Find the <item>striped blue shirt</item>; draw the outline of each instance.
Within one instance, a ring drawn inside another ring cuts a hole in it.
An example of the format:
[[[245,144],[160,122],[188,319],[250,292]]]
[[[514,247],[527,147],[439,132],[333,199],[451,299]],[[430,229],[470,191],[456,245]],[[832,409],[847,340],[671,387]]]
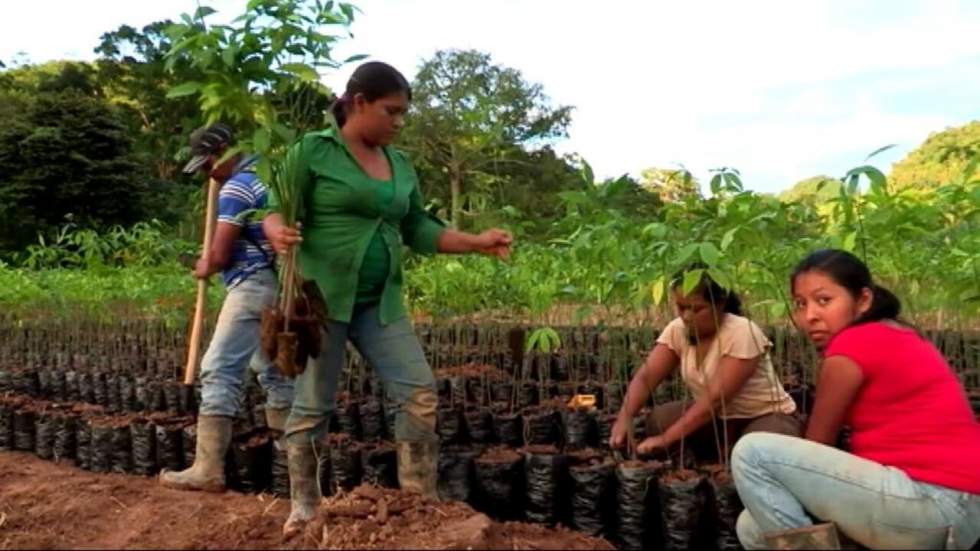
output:
[[[263,269],[271,269],[274,258],[274,251],[262,230],[261,217],[247,211],[265,208],[267,201],[267,190],[255,173],[256,157],[248,157],[239,162],[233,170],[233,174],[222,186],[219,193],[217,211],[217,221],[241,227],[238,239],[234,243],[229,262],[222,273],[223,282],[230,289],[251,275]]]

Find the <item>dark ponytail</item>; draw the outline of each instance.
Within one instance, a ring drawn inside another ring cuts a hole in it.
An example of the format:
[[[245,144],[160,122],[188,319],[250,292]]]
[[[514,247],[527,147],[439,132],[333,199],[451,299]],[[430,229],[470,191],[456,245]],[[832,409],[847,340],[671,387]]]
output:
[[[722,312],[737,315],[742,315],[742,306],[740,298],[735,291],[724,288],[711,278],[707,271],[707,265],[700,263],[694,263],[686,269],[679,272],[674,275],[672,288],[675,289],[681,285],[685,273],[697,270],[703,270],[700,283],[692,290],[692,294],[698,294],[706,301],[719,307]]]
[[[338,127],[343,127],[346,122],[350,107],[356,95],[361,94],[369,102],[373,102],[379,99],[393,94],[404,93],[410,102],[412,96],[410,84],[404,76],[396,69],[390,65],[377,61],[371,61],[358,66],[348,81],[344,94],[333,102],[330,107],[330,111],[336,122]]]
[[[790,281],[792,289],[798,276],[806,272],[817,271],[824,273],[849,292],[856,300],[866,288],[870,290],[873,298],[870,308],[863,314],[854,320],[851,325],[855,325],[884,320],[894,320],[903,323],[899,318],[902,306],[897,296],[888,289],[874,283],[869,269],[860,259],[846,251],[835,249],[821,249],[811,253],[796,266]]]

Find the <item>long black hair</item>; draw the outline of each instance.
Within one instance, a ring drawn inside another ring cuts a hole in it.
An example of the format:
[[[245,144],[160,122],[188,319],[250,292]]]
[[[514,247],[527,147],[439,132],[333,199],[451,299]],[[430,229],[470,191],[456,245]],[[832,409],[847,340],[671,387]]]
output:
[[[740,298],[736,292],[723,287],[710,277],[707,271],[707,265],[700,263],[694,263],[687,268],[675,274],[673,280],[672,289],[676,289],[681,286],[685,273],[697,270],[703,270],[701,278],[698,284],[690,293],[700,295],[707,302],[716,306],[723,312],[742,316],[742,307]]]
[[[390,65],[379,61],[372,61],[360,64],[348,80],[344,94],[331,104],[330,111],[337,123],[338,127],[343,127],[346,122],[349,108],[357,94],[362,94],[369,103],[384,97],[398,93],[405,93],[409,102],[412,96],[410,83],[399,71]]]
[[[857,300],[865,288],[870,290],[873,298],[869,309],[851,323],[853,325],[884,320],[894,320],[908,325],[899,318],[902,306],[897,296],[886,288],[874,283],[869,269],[864,262],[849,252],[837,249],[820,249],[809,254],[796,266],[790,278],[791,290],[798,276],[806,272],[817,271],[825,274],[847,290]]]

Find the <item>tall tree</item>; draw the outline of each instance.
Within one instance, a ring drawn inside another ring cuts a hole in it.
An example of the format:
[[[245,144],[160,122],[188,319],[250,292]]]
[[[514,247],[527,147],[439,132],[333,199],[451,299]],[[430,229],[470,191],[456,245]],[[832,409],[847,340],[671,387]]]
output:
[[[167,91],[177,83],[195,79],[199,74],[184,57],[174,61],[172,71],[167,71],[165,56],[173,44],[165,32],[174,22],[165,20],[152,23],[139,30],[127,25],[102,35],[100,45],[93,50],[100,56],[97,62],[99,82],[109,100],[127,115],[126,120],[133,131],[137,149],[148,165],[153,167],[156,178],[163,180],[178,180],[181,152],[186,146],[186,134],[203,121],[192,98],[187,97],[168,100]]]
[[[53,83],[27,107],[28,111],[0,126],[0,249],[16,250],[35,240],[38,232],[45,233],[69,219],[80,225],[96,227],[112,224],[132,224],[150,214],[145,207],[148,185],[140,165],[132,155],[132,145],[125,126],[105,101],[86,92],[88,84],[79,84],[77,71],[70,71],[57,81],[66,87],[59,89]]]
[[[516,147],[534,149],[546,145],[555,139],[566,136],[572,107],[553,106],[540,84],[527,82],[519,70],[494,64],[488,54],[470,50],[447,50],[437,52],[432,58],[422,63],[413,86],[414,98],[412,111],[403,139],[404,145],[415,153],[422,163],[434,168],[433,173],[448,186],[452,224],[457,227],[462,227],[466,193],[488,190],[466,189],[482,182],[488,186],[500,185],[501,166],[511,163],[525,162],[510,155]]]
[[[778,197],[780,201],[787,202],[797,201],[804,202],[814,206],[835,198],[839,195],[842,184],[840,180],[829,176],[821,175],[805,179],[798,182],[788,189],[780,193]]]
[[[668,169],[651,167],[641,171],[640,180],[640,186],[650,192],[657,194],[664,203],[669,203],[682,201],[689,197],[700,196],[700,188],[697,181],[688,170],[680,169]]]
[[[974,121],[962,126],[948,129],[932,134],[926,141],[900,161],[894,164],[889,179],[889,185],[896,189],[916,188],[923,189],[931,189],[955,181],[972,159],[980,158],[980,121]]]

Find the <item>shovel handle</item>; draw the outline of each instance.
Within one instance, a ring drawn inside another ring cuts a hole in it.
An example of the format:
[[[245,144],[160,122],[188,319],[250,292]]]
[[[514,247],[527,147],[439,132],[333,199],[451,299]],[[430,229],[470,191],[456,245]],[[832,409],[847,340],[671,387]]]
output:
[[[207,284],[206,279],[199,279],[197,287],[197,294],[191,332],[188,345],[188,355],[184,373],[183,384],[188,385],[193,385],[196,374],[196,368],[199,358],[204,316],[206,308]],[[202,247],[202,258],[208,259],[210,252],[210,245],[216,225],[215,213],[219,184],[214,178],[209,180],[205,221],[205,229]]]

